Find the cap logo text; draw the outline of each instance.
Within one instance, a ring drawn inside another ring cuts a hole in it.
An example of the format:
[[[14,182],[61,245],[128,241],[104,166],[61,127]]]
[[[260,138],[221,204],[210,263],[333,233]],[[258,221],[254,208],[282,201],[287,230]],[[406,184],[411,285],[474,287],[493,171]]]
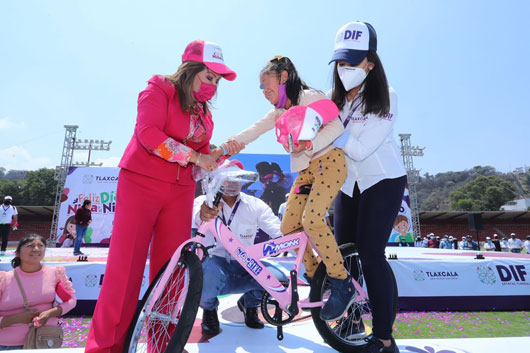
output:
[[[359,40],[359,36],[360,38],[362,34],[362,31],[354,31],[346,30],[344,36],[344,40],[349,40],[347,39],[355,40]]]
[[[219,60],[223,60],[223,59],[222,55],[220,51],[214,51],[212,55],[212,57],[217,59]]]

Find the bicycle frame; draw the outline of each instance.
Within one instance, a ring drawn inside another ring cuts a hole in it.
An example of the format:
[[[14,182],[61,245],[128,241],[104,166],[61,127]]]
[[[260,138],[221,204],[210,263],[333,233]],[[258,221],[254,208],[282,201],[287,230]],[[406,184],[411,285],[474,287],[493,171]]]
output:
[[[218,216],[216,219],[202,224],[198,230],[198,234],[213,234],[216,239],[267,292],[275,299],[282,310],[286,310],[292,302],[292,280],[286,288],[267,268],[260,260],[269,256],[295,249],[299,249],[294,266],[294,271],[298,272],[301,266],[306,246],[310,241],[305,232],[300,232],[249,246],[243,245],[240,241],[221,220]],[[178,264],[183,249],[194,244],[203,244],[203,236],[195,236],[180,245],[174,253],[167,266],[168,269],[175,268]],[[298,309],[305,309],[323,306],[328,298],[318,302],[310,302],[308,298],[297,301]],[[158,285],[154,290],[154,299],[161,296],[161,292],[173,271],[165,271]],[[359,302],[367,298],[367,293],[357,281],[352,280],[358,294],[354,301]],[[176,306],[171,318],[171,322],[176,322],[183,303],[183,298]],[[155,301],[153,300],[146,311],[151,312]],[[187,291],[186,286],[182,290]]]

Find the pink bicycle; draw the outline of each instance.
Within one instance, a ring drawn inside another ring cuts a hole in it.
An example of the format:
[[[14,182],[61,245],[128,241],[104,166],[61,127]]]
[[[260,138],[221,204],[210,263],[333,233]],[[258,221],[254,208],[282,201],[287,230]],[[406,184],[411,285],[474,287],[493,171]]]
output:
[[[301,311],[310,311],[314,324],[325,342],[333,348],[343,352],[359,352],[366,343],[365,339],[368,335],[371,324],[371,312],[367,293],[363,286],[364,281],[358,255],[353,244],[346,244],[340,247],[346,267],[353,276],[357,297],[341,319],[330,322],[325,322],[319,318],[320,311],[329,296],[329,284],[324,263],[320,264],[310,284],[310,293],[301,298],[298,283],[298,277],[302,262],[305,247],[310,241],[304,231],[250,246],[244,246],[219,217],[214,220],[201,225],[195,237],[181,244],[167,264],[159,273],[146,292],[130,326],[124,349],[126,353],[145,352],[155,353],[162,352],[182,352],[192,329],[197,313],[203,284],[201,260],[208,256],[208,248],[203,245],[206,233],[213,234],[218,242],[252,275],[265,291],[261,305],[262,315],[268,323],[277,327],[277,339],[283,340],[283,326],[291,322],[302,320],[310,315],[296,318]],[[209,202],[217,206],[221,198],[223,185],[226,181],[247,183],[257,181],[257,173],[246,171],[217,171],[208,174],[203,183]],[[263,258],[299,248],[294,265],[288,276],[277,279],[262,261]],[[395,292],[397,297],[397,287],[394,279]]]

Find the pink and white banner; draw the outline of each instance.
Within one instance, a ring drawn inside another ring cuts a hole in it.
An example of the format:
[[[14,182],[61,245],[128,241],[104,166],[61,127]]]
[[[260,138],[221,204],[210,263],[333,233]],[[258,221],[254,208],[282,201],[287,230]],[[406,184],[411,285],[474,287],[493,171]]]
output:
[[[68,234],[75,235],[75,213],[86,198],[92,202],[92,222],[89,227],[84,239],[85,243],[101,243],[105,244],[110,242],[116,202],[116,193],[118,178],[119,168],[93,167],[71,167],[67,176],[61,200],[59,213],[57,235],[58,233],[58,242],[61,244]]]

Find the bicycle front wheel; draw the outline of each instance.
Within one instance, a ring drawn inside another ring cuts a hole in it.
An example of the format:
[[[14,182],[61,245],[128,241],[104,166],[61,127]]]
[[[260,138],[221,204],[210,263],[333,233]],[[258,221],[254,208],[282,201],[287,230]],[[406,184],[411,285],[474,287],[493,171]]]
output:
[[[349,307],[344,316],[338,320],[327,322],[320,319],[320,315],[321,307],[313,308],[312,313],[313,322],[319,333],[329,346],[341,352],[355,353],[361,352],[363,347],[366,343],[365,338],[371,333],[372,319],[372,312],[368,298],[365,298],[359,301],[356,301]],[[354,245],[350,243],[339,246],[344,260],[344,265],[348,271],[359,284],[363,287],[364,279],[359,256]],[[315,302],[320,301],[331,292],[325,266],[322,262],[315,273],[311,286],[310,301]],[[391,272],[394,289],[394,318],[398,308],[398,293],[397,284],[393,272]]]
[[[131,322],[124,347],[124,353],[145,353],[182,352],[190,334],[197,314],[202,288],[203,276],[201,262],[195,253],[188,251],[183,251],[178,265],[173,268],[168,268],[167,265],[162,268],[148,288]],[[164,285],[159,282],[166,271],[172,271],[169,280]],[[161,285],[165,286],[156,291],[161,294],[154,298],[155,289]],[[148,313],[147,309],[152,303],[152,309]],[[173,313],[181,306],[175,317]]]

